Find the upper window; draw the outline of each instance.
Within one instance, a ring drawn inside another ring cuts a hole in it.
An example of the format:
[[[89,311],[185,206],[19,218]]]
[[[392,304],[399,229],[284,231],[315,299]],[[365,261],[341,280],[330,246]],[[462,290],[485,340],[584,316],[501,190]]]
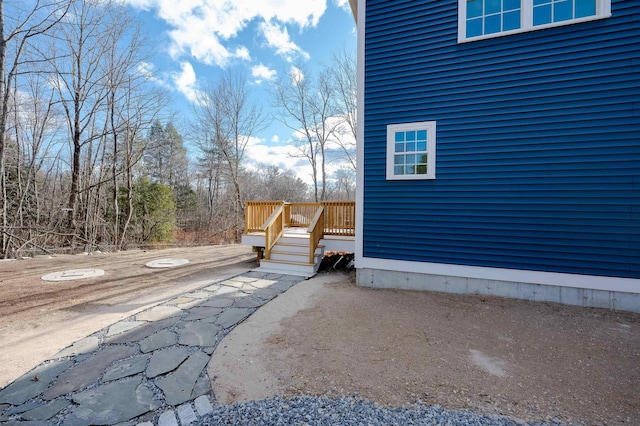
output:
[[[459,0],[459,23],[458,40],[461,42],[487,38],[591,20],[605,18],[611,16],[611,0]]]
[[[422,122],[391,125],[387,126],[387,180],[418,179],[435,179],[435,164],[436,124],[434,120],[429,122]]]
[[[497,33],[521,28],[521,0],[466,0],[466,37],[468,38]]]
[[[533,25],[536,26],[594,16],[596,15],[596,0],[533,0]]]

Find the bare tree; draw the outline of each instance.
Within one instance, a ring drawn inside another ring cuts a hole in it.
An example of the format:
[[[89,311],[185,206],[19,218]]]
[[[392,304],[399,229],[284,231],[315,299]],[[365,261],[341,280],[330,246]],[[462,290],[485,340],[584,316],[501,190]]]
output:
[[[29,63],[31,67],[36,63],[47,58],[33,56],[23,61],[23,56],[32,46],[33,39],[46,34],[65,17],[70,2],[63,0],[42,1],[38,0],[30,4],[30,8],[20,1],[8,3],[11,8],[11,18],[5,17],[5,0],[0,0],[0,196],[2,200],[0,223],[2,227],[2,242],[1,251],[6,258],[8,253],[7,248],[6,228],[7,222],[7,198],[5,168],[5,144],[7,140],[7,124],[10,111],[9,107],[11,94],[16,83],[16,78],[25,64]],[[9,45],[13,45],[11,52],[12,56],[8,57]]]
[[[137,161],[133,157],[131,138],[135,137],[136,133],[140,126],[140,118],[136,119],[141,111],[132,108],[132,101],[139,93],[141,85],[146,79],[144,75],[137,72],[137,66],[147,58],[144,53],[145,41],[139,26],[134,24],[129,16],[120,15],[121,20],[118,24],[111,27],[112,39],[116,42],[110,52],[105,64],[107,76],[107,116],[106,121],[111,142],[110,158],[111,184],[113,216],[113,224],[112,243],[117,248],[121,248],[130,218],[130,214],[126,219],[121,240],[120,219],[121,206],[119,204],[120,174],[130,175],[132,166]],[[128,38],[128,49],[115,49],[118,41]],[[127,189],[131,187],[132,182],[130,177],[126,180]],[[130,207],[132,202],[129,196],[127,203]]]
[[[201,126],[195,122],[194,131],[194,138],[199,151],[199,155],[197,159],[198,175],[199,180],[203,182],[201,191],[205,194],[208,222],[212,223],[215,210],[216,200],[219,198],[222,184],[223,164],[222,155],[214,142],[214,137],[210,130],[216,126]]]
[[[202,129],[211,129],[198,132],[208,139],[199,145],[208,147],[202,153],[206,155],[219,155],[225,167],[225,173],[233,189],[234,199],[233,205],[234,225],[237,240],[239,239],[244,215],[244,203],[240,181],[240,175],[242,171],[242,164],[247,146],[250,141],[264,125],[265,121],[264,116],[260,108],[251,100],[249,88],[245,78],[241,75],[227,73],[214,85],[203,91],[194,107],[194,111],[196,118],[196,126]],[[216,161],[213,157],[210,161]]]
[[[126,240],[126,236],[133,214],[133,191],[134,169],[143,156],[144,144],[139,142],[142,138],[141,133],[151,125],[168,103],[167,94],[163,91],[155,89],[150,89],[145,85],[146,79],[129,78],[126,83],[119,88],[123,94],[117,108],[118,125],[113,126],[120,128],[121,140],[119,144],[120,173],[124,175],[122,179],[126,196],[126,205],[122,207],[126,214],[123,222],[114,218],[114,224],[121,233],[117,247],[121,250]],[[117,188],[118,175],[116,175],[114,184]],[[115,188],[114,195],[118,192]]]
[[[246,173],[245,177],[246,195],[252,200],[282,200],[302,202],[306,201],[309,194],[309,188],[307,184],[299,178],[293,170],[282,170],[276,166],[263,164],[257,164],[255,171]]]
[[[118,203],[118,192],[120,177],[131,173],[131,168],[137,161],[132,145],[141,128],[150,122],[150,117],[155,117],[153,109],[162,107],[160,98],[153,95],[147,102],[143,99],[148,93],[144,87],[148,77],[140,71],[148,50],[139,28],[134,23],[123,6],[115,0],[73,0],[69,19],[61,26],[57,41],[51,48],[57,51],[56,59],[51,61],[58,98],[64,111],[70,142],[71,175],[67,209],[67,231],[71,247],[81,231],[77,221],[84,216],[84,232],[95,236],[95,221],[102,215],[103,185],[108,179],[111,183],[111,198],[114,218],[112,236],[113,241],[119,246],[120,220],[121,209]],[[131,188],[131,181],[127,179],[126,187]]]
[[[71,17],[60,30],[57,42],[52,48],[58,52],[55,59],[51,61],[55,77],[54,82],[64,111],[70,141],[71,177],[67,209],[67,231],[69,235],[69,244],[73,247],[78,232],[79,202],[81,187],[83,149],[102,137],[105,130],[104,126],[96,126],[97,115],[105,109],[105,101],[108,94],[107,87],[108,74],[103,69],[103,58],[108,58],[110,49],[114,48],[113,41],[108,35],[108,25],[113,25],[114,21],[110,14],[114,9],[109,1],[101,4],[96,0],[80,0],[72,2]]]
[[[322,71],[314,80],[312,75],[299,67],[292,67],[287,76],[276,84],[274,96],[275,106],[280,108],[280,120],[288,127],[296,132],[296,136],[298,152],[297,156],[306,158],[311,165],[314,184],[314,195],[315,201],[325,200],[327,180],[326,165],[328,160],[325,154],[329,143],[335,134],[338,123],[334,118],[337,114],[334,89],[330,75],[327,70]]]
[[[52,90],[45,77],[38,74],[30,74],[20,93],[14,85],[13,104],[12,133],[13,137],[9,149],[9,156],[10,160],[5,169],[12,178],[7,183],[7,187],[10,192],[9,203],[11,213],[7,221],[8,228],[21,231],[24,243],[20,248],[31,243],[41,237],[37,229],[42,217],[40,194],[41,178],[39,183],[44,163],[52,153],[54,140],[58,130]],[[10,238],[7,245],[11,246]]]
[[[335,142],[343,152],[346,160],[355,173],[356,167],[355,147],[357,128],[357,75],[356,56],[355,52],[349,52],[344,48],[333,55],[329,68],[332,81],[335,92],[334,100],[336,104],[336,109],[339,118],[340,124],[336,129]]]
[[[329,190],[330,194],[330,199],[334,200],[351,201],[355,199],[355,171],[349,167],[343,167],[338,169],[333,173]]]

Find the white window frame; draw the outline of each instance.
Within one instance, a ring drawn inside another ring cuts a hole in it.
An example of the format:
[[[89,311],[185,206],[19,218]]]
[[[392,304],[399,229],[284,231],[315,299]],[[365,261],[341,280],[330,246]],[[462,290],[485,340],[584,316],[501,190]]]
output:
[[[592,16],[556,22],[535,26],[533,24],[533,0],[522,0],[521,9],[521,28],[512,30],[466,38],[466,8],[467,0],[458,0],[458,43],[462,43],[499,37],[514,34],[545,29],[555,27],[568,25],[608,18],[611,16],[611,0],[596,0],[596,14]]]
[[[436,175],[436,121],[425,121],[423,122],[417,122],[393,124],[387,126],[387,152],[386,159],[387,163],[386,172],[386,180],[420,180],[435,179]],[[396,175],[394,168],[395,138],[395,133],[399,131],[403,132],[412,131],[417,131],[420,130],[427,130],[427,174],[422,174]]]

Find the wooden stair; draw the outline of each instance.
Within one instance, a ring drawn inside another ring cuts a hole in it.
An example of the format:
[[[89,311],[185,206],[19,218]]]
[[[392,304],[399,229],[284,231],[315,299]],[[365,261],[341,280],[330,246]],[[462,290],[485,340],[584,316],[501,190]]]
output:
[[[316,274],[325,251],[323,246],[317,246],[314,257],[314,263],[309,263],[309,237],[305,235],[283,235],[276,243],[271,251],[270,259],[261,259],[260,264],[259,271],[264,272],[310,277]]]

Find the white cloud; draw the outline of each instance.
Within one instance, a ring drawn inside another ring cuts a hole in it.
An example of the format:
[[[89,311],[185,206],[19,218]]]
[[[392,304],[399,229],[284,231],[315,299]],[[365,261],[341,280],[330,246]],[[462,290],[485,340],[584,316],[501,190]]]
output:
[[[275,77],[277,73],[275,70],[273,70],[262,64],[254,66],[251,71],[252,75],[256,80],[257,84],[263,81],[272,81]]]
[[[152,10],[171,27],[169,34],[171,41],[169,52],[176,58],[180,58],[184,55],[190,55],[197,60],[209,65],[225,66],[232,59],[249,60],[249,51],[245,46],[239,45],[235,39],[241,31],[247,27],[249,23],[255,20],[270,23],[280,29],[279,39],[269,44],[278,51],[301,52],[298,47],[287,42],[283,35],[286,31],[285,25],[295,25],[302,29],[316,26],[326,9],[326,0],[262,0],[257,2],[245,0],[230,1],[225,0],[124,0],[128,5],[145,10]],[[275,37],[275,30],[272,29],[271,37]]]
[[[181,62],[181,72],[171,73],[171,78],[177,87],[177,88],[190,102],[196,102],[199,97],[199,92],[197,86],[197,81],[195,72],[190,62]]]
[[[153,76],[153,72],[154,66],[152,63],[146,62],[140,62],[138,65],[138,71],[142,74],[146,76],[151,77]]]
[[[210,29],[208,23],[195,17],[188,17],[183,21],[184,26],[175,29],[169,32],[169,36],[172,40],[172,44],[169,48],[169,52],[174,59],[177,59],[188,53],[197,60],[208,65],[216,64],[220,66],[226,65],[231,59],[235,58],[247,60],[249,56],[248,49],[243,46],[237,46],[234,51],[232,47],[226,47],[222,42],[221,37]]]
[[[339,7],[348,12],[351,14],[351,7],[349,1],[350,0],[334,0],[335,4]]]
[[[124,0],[125,3],[137,8],[145,10],[149,10],[153,4],[154,3],[156,3],[152,0]]]
[[[271,143],[266,142],[264,139],[255,138],[251,138],[245,151],[247,163],[247,167],[256,170],[256,165],[261,164],[276,166],[282,170],[291,170],[295,172],[296,176],[309,185],[313,185],[312,172],[312,168],[307,159],[300,157],[298,149],[290,139],[287,144],[281,145],[275,145],[280,139],[279,135],[274,135],[271,139]],[[349,164],[343,158],[336,158],[327,162],[326,168],[328,179],[337,170],[344,167],[348,168]],[[336,151],[337,155],[341,154]],[[335,146],[331,149],[335,150]]]
[[[162,75],[158,75],[154,64],[147,62],[141,62],[138,66],[138,72],[144,76],[148,80],[159,85],[159,86],[170,89],[174,87],[164,79]]]
[[[301,69],[295,66],[291,66],[290,68],[289,75],[292,80],[292,85],[298,84],[302,81],[304,80],[305,76]]]
[[[259,26],[269,46],[275,49],[276,53],[284,58],[289,62],[292,62],[298,55],[308,60],[310,55],[293,42],[291,40],[286,26],[273,22],[264,22]]]
[[[249,143],[245,151],[247,162],[247,167],[256,170],[258,164],[262,164],[270,166],[276,166],[282,170],[293,170],[299,178],[308,184],[312,184],[311,172],[312,170],[308,162],[302,159],[291,157],[295,154],[296,148],[292,145],[275,145],[267,143],[264,139],[252,138]],[[272,142],[275,138],[279,140],[279,136],[273,135]]]

